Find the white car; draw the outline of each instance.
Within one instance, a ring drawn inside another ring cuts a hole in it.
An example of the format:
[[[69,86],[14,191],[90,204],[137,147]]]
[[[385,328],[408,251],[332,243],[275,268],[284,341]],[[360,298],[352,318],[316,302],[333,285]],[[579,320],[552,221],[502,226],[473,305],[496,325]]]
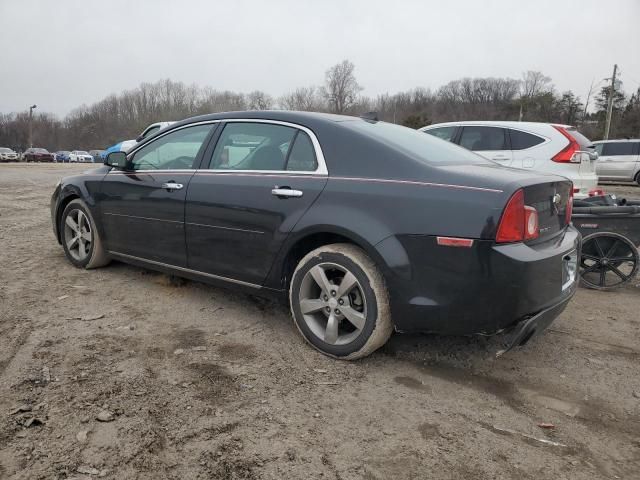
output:
[[[616,181],[634,181],[640,185],[640,139],[627,139],[623,140],[606,140],[594,142],[595,149],[599,155],[596,167],[596,172],[601,180]]]
[[[589,197],[589,191],[597,191],[598,179],[595,167],[597,156],[591,141],[584,137],[574,126],[533,122],[465,121],[435,124],[421,128],[420,131],[457,144],[505,166],[561,175],[570,179],[574,185],[574,197],[579,198]]]
[[[9,148],[4,147],[0,147],[0,162],[5,161],[7,162],[12,161],[18,161],[19,157],[17,153],[11,149]]]
[[[77,151],[72,151],[69,155],[69,162],[73,163],[84,162],[94,162],[93,158],[88,152],[84,151],[79,151],[75,150]]]

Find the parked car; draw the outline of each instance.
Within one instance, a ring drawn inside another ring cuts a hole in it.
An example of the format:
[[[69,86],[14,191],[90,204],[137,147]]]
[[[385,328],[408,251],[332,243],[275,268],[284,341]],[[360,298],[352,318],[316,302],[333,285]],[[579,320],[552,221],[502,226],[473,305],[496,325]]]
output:
[[[597,189],[598,181],[595,166],[597,156],[590,140],[585,137],[573,126],[530,122],[477,121],[479,122],[455,122],[436,124],[424,127],[419,130],[434,136],[460,145],[504,166],[519,168],[555,174],[569,178],[573,182],[575,198],[589,197],[589,192]]]
[[[72,163],[84,162],[88,162],[93,163],[93,158],[88,152],[84,151],[74,150],[76,151],[71,151],[69,157],[69,161]]]
[[[505,168],[457,146],[399,125],[350,117],[285,111],[210,114],[179,122],[125,152],[110,152],[104,165],[84,174],[64,178],[52,194],[51,211],[54,232],[71,264],[88,269],[102,266],[114,259],[190,278],[288,298],[295,324],[305,339],[322,353],[345,360],[366,356],[385,343],[393,330],[407,332],[425,331],[447,334],[493,334],[509,328],[513,333],[509,345],[521,345],[552,322],[574,294],[581,237],[570,223],[573,184],[561,176]]]
[[[596,165],[596,172],[601,180],[616,181],[634,181],[640,185],[640,139],[627,139],[625,140],[607,140],[594,142],[595,149],[599,155]]]
[[[103,160],[109,153],[116,151],[122,151],[126,152],[139,142],[148,137],[154,134],[160,130],[174,123],[176,123],[172,121],[167,122],[157,122],[150,125],[144,129],[142,133],[138,136],[136,140],[125,140],[113,145],[105,150],[102,156]]]
[[[93,158],[93,163],[98,163],[102,162],[103,155],[105,151],[103,150],[90,150],[89,153]]]
[[[68,163],[70,160],[70,156],[71,152],[69,151],[59,151],[55,153],[55,161],[57,162],[64,163]]]
[[[54,155],[43,148],[29,148],[23,153],[22,157],[23,161],[30,162],[54,162]]]
[[[4,147],[0,147],[0,162],[6,162],[17,161],[19,160],[19,156],[16,152],[9,148]]]

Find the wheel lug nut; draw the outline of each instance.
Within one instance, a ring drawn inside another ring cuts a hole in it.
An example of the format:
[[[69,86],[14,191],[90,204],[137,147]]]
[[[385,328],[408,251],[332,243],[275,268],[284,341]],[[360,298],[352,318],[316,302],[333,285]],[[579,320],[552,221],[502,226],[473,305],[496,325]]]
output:
[[[340,314],[340,310],[336,308],[334,311],[336,314]]]
[[[328,296],[326,295],[323,296],[324,301],[328,301]]]
[[[342,305],[344,304],[344,301],[341,299],[339,299],[338,302],[341,306]]]
[[[330,307],[326,307],[326,311],[329,312],[331,311],[331,308]]]
[[[336,296],[336,291],[331,291],[331,295],[334,296]]]

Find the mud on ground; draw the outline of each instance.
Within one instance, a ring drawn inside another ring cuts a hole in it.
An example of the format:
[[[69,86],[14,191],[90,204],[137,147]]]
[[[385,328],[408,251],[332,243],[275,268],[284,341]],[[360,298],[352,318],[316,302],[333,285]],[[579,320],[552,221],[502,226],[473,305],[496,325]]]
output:
[[[549,330],[526,346],[496,359],[501,339],[395,335],[386,347],[363,361],[348,363],[331,360],[305,345],[293,325],[285,305],[193,282],[177,282],[163,275],[115,262],[103,269],[83,272],[67,262],[50,229],[49,197],[59,177],[88,168],[80,165],[0,165],[0,479],[116,478],[121,479],[467,479],[562,479],[637,478],[640,470],[640,279],[615,293],[580,289],[573,302]],[[640,197],[640,187],[606,188]]]

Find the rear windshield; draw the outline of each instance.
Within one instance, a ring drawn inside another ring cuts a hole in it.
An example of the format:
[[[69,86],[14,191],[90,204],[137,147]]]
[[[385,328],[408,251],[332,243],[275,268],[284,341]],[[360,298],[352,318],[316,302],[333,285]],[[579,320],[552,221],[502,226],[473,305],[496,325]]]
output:
[[[342,123],[368,136],[427,164],[451,165],[458,164],[493,164],[495,163],[463,148],[449,142],[410,128],[384,122],[353,121]]]

